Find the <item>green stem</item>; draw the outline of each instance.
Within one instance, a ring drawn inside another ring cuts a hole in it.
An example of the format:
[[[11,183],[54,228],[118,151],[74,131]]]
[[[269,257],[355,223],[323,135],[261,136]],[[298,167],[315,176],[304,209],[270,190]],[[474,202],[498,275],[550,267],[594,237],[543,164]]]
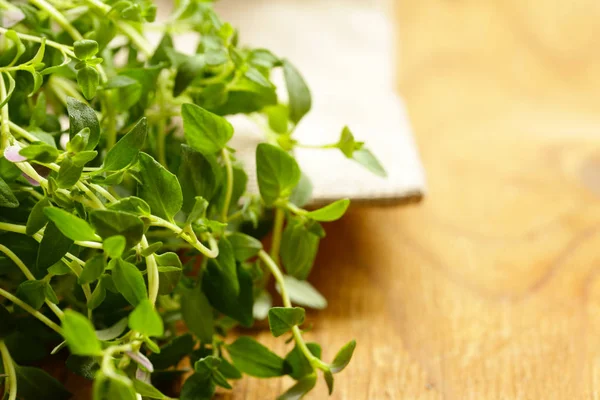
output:
[[[305,210],[298,207],[292,203],[291,202],[287,202],[285,206],[288,210],[297,215],[300,216],[306,215],[309,212]]]
[[[112,360],[113,355],[116,353],[122,353],[130,351],[134,351],[135,346],[141,345],[141,342],[137,341],[132,342],[132,343],[124,345],[111,346],[105,349],[104,352],[101,363],[101,369],[103,374],[112,379],[120,381],[124,384],[128,386],[132,384],[130,379],[123,375],[116,373]]]
[[[16,133],[28,140],[32,142],[39,141],[39,138],[34,135],[28,131],[22,128],[16,124],[11,121],[9,121],[8,125],[10,129],[11,130]]]
[[[9,393],[8,400],[16,400],[17,392],[17,380],[15,367],[9,351],[6,345],[3,341],[0,341],[0,354],[2,357],[5,373],[8,376],[8,380],[5,384],[5,390]]]
[[[280,292],[284,307],[291,308],[292,304],[288,294],[287,289],[284,283],[284,279],[280,269],[273,259],[263,250],[260,250],[258,255],[262,262],[267,266],[274,277],[280,288]],[[300,330],[298,326],[294,326],[292,329],[293,336],[296,343],[299,348],[308,360],[313,368],[329,369],[328,368],[325,363],[312,354],[308,348],[303,338]]]
[[[78,32],[72,24],[57,10],[50,4],[44,0],[28,0],[42,10],[46,11],[75,41],[83,39],[82,35]]]
[[[223,208],[221,217],[223,222],[227,221],[233,190],[233,169],[229,152],[225,147],[222,151],[222,156],[226,167],[227,183]]]
[[[62,336],[62,331],[60,327],[55,323],[49,319],[44,315],[29,305],[2,288],[0,288],[0,296],[4,297],[13,303],[19,306],[46,325],[58,333]]]
[[[25,234],[26,234],[26,226],[3,222],[0,222],[0,230],[8,231],[16,233]]]
[[[102,249],[103,247],[102,243],[90,241],[74,241],[74,244],[79,246],[84,247],[96,249]]]
[[[270,255],[276,264],[279,264],[279,256],[282,236],[284,220],[285,215],[283,209],[279,208],[276,208],[274,225],[272,237],[272,241]]]
[[[92,201],[95,205],[95,208],[103,209],[105,208],[104,203],[102,203],[96,195],[92,192],[80,181],[76,183],[76,187],[83,191]]]
[[[154,307],[158,296],[159,284],[159,275],[158,266],[154,254],[151,254],[146,257],[146,261],[148,282],[148,296],[151,303]],[[143,235],[141,241],[141,247],[145,249],[149,247],[148,241],[145,235]]]
[[[0,252],[3,253],[16,264],[26,277],[28,280],[35,281],[36,279],[29,269],[19,257],[7,247],[1,244],[0,245]],[[44,300],[46,304],[54,313],[58,318],[62,318],[64,314],[62,310],[58,306],[47,299]]]
[[[308,149],[330,149],[337,148],[337,143],[332,144],[320,145],[314,145],[302,144],[296,143],[296,147]]]
[[[194,234],[192,238],[190,234],[183,231],[183,229],[178,226],[163,219],[155,216],[151,216],[150,221],[153,226],[157,226],[169,229],[174,232],[183,239],[190,244],[204,255],[209,258],[216,258],[219,253],[218,245],[215,239],[211,235],[209,238],[209,244],[210,248],[208,248],[201,243]]]
[[[58,50],[65,55],[70,56],[68,57],[76,58],[72,47],[50,40],[45,40],[46,46],[52,47]],[[21,40],[30,42],[41,43],[43,38],[27,34],[16,32],[17,35]],[[0,26],[0,35],[5,33],[9,30]]]
[[[10,141],[9,114],[8,103],[6,103],[0,111],[0,151],[4,151],[5,148],[10,145]],[[0,102],[4,101],[7,96],[7,91],[3,76],[4,75],[0,74]]]

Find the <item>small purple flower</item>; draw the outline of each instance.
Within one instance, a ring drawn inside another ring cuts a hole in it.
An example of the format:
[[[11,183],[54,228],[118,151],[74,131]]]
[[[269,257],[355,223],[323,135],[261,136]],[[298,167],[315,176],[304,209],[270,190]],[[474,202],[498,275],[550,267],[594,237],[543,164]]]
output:
[[[22,172],[22,176],[33,186],[40,186],[40,183],[29,176],[27,174],[23,173]]]
[[[26,157],[23,156],[19,154],[20,150],[21,150],[20,146],[12,145],[12,146],[7,146],[4,152],[4,157],[9,161],[15,163],[26,161]]]
[[[24,19],[25,19],[25,15],[18,7],[13,9],[7,10],[0,12],[0,25],[6,28],[9,28],[15,25]]]
[[[131,359],[144,368],[149,372],[153,372],[154,370],[153,365],[149,359],[144,355],[138,351],[134,352],[130,352],[132,351],[126,353],[130,359]]]
[[[147,383],[147,384],[151,384],[151,373],[142,368],[138,367],[136,370],[136,374],[135,375],[137,380]]]

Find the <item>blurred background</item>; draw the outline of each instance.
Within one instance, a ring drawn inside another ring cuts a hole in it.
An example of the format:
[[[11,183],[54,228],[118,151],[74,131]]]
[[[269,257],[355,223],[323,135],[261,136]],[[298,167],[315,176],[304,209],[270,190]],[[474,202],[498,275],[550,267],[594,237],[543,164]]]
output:
[[[316,326],[307,339],[322,342],[326,359],[352,335],[359,341],[354,361],[336,382],[335,399],[600,399],[600,280],[597,272],[600,256],[600,56],[596,48],[600,32],[600,2],[589,0],[390,0],[388,16],[393,23],[395,88],[404,99],[428,182],[427,193],[421,204],[394,208],[354,207],[346,218],[329,226],[311,280],[329,300],[329,309],[307,317]],[[251,379],[237,385],[232,398],[263,399],[287,386],[288,382]],[[284,344],[259,331],[260,338],[283,352]],[[325,389],[321,387],[310,398],[325,399]],[[253,1],[243,1],[243,7],[252,7]]]

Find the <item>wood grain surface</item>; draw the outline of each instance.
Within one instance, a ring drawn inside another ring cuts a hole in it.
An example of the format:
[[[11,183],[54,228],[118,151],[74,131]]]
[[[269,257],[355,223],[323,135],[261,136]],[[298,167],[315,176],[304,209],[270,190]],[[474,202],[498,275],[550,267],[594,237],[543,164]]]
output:
[[[337,377],[334,399],[364,400],[393,399],[600,399],[600,236],[600,54],[598,50],[600,3],[594,0],[402,0],[397,7],[399,34],[399,88],[408,105],[428,176],[429,191],[422,205],[389,209],[353,209],[344,220],[330,226],[311,280],[331,300],[328,310],[307,317],[316,327],[307,337],[323,343],[327,359],[350,337],[359,342],[352,366]],[[290,382],[249,379],[240,382],[229,399],[271,399]],[[284,353],[286,346],[262,332],[259,337]],[[326,399],[324,384],[309,399]]]

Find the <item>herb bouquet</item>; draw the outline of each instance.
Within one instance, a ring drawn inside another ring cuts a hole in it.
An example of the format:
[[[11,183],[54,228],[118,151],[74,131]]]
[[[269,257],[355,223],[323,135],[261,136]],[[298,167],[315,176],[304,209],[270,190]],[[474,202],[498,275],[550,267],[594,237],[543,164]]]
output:
[[[331,362],[322,360],[319,344],[305,342],[301,333],[306,311],[294,304],[319,309],[327,302],[307,281],[323,231],[320,222],[337,220],[350,204],[344,199],[312,212],[301,208],[310,197],[311,186],[290,152],[298,145],[293,130],[311,107],[310,91],[293,65],[263,49],[238,48],[238,34],[229,24],[221,22],[208,1],[180,0],[167,22],[152,25],[157,10],[150,0],[0,0],[0,356],[0,379],[7,399],[67,399],[71,396],[57,380],[30,363],[61,352],[68,368],[93,381],[93,399],[168,399],[159,389],[184,378],[180,399],[210,399],[218,386],[228,389],[243,374],[263,378],[289,375],[297,381],[280,399],[299,399],[313,388],[320,373],[332,392],[335,375],[349,363],[356,342],[347,343]],[[265,142],[256,147],[256,174],[260,194],[246,193],[247,175],[228,144],[235,131],[224,115],[247,114],[265,129]],[[294,347],[283,358],[250,337],[229,338],[227,332],[238,325],[249,327],[266,316],[273,336],[289,335]],[[339,141],[322,147],[335,148],[377,173],[385,173],[373,155],[344,128]],[[183,32],[196,32],[199,39],[196,55],[181,54],[173,46],[173,36]],[[280,101],[271,75],[282,70],[288,98]],[[144,29],[161,29],[165,33],[156,49],[145,40]],[[272,276],[284,307],[273,307],[267,288]],[[264,250],[261,239],[273,228],[269,251]]]

